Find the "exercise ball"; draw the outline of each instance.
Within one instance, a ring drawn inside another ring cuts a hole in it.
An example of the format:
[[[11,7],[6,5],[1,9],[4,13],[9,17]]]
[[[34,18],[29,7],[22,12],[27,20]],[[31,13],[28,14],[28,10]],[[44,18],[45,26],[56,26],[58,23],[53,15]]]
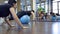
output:
[[[22,24],[28,24],[30,21],[30,17],[27,15],[25,15],[21,17],[20,20]]]
[[[52,21],[56,21],[56,17],[52,16]]]

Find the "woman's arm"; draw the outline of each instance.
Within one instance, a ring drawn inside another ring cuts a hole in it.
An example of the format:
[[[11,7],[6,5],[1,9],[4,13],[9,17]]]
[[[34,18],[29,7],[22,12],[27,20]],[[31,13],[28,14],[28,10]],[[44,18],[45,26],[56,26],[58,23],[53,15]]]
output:
[[[23,26],[17,16],[13,7],[9,9],[11,10],[10,11],[13,17],[17,24],[23,28]]]

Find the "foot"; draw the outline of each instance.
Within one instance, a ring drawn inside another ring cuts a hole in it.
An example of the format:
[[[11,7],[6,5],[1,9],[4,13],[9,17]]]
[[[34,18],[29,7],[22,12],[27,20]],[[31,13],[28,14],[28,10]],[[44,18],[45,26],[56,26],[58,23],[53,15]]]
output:
[[[15,27],[15,25],[11,25],[11,27]]]
[[[10,28],[15,27],[15,25],[11,25],[9,26]]]
[[[30,28],[28,27],[21,27],[24,29]]]

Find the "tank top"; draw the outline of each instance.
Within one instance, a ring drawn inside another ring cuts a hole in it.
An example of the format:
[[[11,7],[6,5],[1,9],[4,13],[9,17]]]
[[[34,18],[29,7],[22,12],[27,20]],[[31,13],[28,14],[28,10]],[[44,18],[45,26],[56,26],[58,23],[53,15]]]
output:
[[[12,6],[8,4],[2,4],[4,5],[0,5],[0,17],[7,17],[10,13],[10,9]]]

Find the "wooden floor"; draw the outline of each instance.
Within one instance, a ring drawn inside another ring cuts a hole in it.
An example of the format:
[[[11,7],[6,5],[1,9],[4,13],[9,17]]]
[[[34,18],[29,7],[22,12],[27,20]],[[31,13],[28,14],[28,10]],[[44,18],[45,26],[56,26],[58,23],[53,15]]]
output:
[[[30,24],[26,26],[27,25],[23,25],[30,28],[24,29],[19,29],[15,27],[11,28],[10,27],[9,29],[7,25],[0,26],[0,34],[60,34],[60,22],[31,22]],[[14,25],[16,25],[15,23]]]

